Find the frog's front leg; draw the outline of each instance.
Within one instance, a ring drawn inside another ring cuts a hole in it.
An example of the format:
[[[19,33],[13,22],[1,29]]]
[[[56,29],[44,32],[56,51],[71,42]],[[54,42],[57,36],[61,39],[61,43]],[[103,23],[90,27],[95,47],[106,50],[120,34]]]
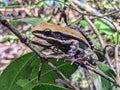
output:
[[[71,40],[67,40],[63,42],[66,44],[70,44],[69,50],[67,51],[68,52],[60,55],[58,55],[59,58],[57,59],[72,59],[76,56],[75,55],[79,48],[79,41],[72,39]]]

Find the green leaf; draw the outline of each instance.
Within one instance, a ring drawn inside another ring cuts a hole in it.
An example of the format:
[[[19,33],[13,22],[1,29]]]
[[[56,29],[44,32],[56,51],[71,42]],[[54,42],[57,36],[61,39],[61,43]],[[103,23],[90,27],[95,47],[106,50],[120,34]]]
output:
[[[20,57],[11,63],[4,71],[0,77],[0,90],[2,87],[2,90],[32,90],[33,87],[36,86],[36,82],[37,78],[40,60],[39,61],[38,55],[37,57],[34,53],[30,53],[25,55],[24,55]],[[43,67],[41,77],[41,83],[46,83],[55,84],[55,80],[59,78],[60,78],[58,74],[56,74],[56,72],[52,69],[51,68],[51,67],[46,64],[48,63],[43,63]],[[70,63],[69,62],[65,62],[62,60],[61,60],[57,62],[57,61],[53,59],[49,60],[55,65],[56,65],[59,70],[63,72],[62,73],[67,77],[71,77],[69,76],[75,71],[77,67],[74,65],[70,65]]]
[[[83,27],[90,26],[87,21],[83,20],[81,20],[80,23]]]
[[[12,20],[10,23],[15,26],[17,23],[21,22],[25,22],[29,24],[32,24],[34,26],[38,25],[41,21],[41,19],[37,18],[24,18],[22,19]]]
[[[115,79],[117,75],[116,74],[110,67],[105,64],[101,62],[98,63],[98,68],[105,74],[114,79]],[[104,89],[105,90],[109,90],[111,86],[111,83],[107,80],[105,78],[101,77],[102,86]]]
[[[107,24],[102,21],[98,19],[95,19],[95,23],[98,28],[109,29],[111,28],[107,25]]]
[[[106,24],[100,20],[96,19],[95,22],[95,24],[100,33],[101,35],[102,33],[102,37],[105,39],[109,39],[111,40],[114,39],[110,36],[114,34],[112,33],[115,33],[115,31],[113,30]]]
[[[45,16],[40,20],[42,21],[45,22],[43,21],[48,21],[49,20],[51,16],[49,15],[50,16]]]
[[[103,6],[107,9],[109,9],[113,6],[111,4],[107,4]]]
[[[101,77],[102,85],[102,86],[104,89],[105,90],[110,90],[111,85],[110,81],[106,80],[105,78]]]
[[[15,35],[8,35],[8,39],[13,40],[18,40],[19,38]]]
[[[98,68],[104,73],[110,77],[114,79],[116,78],[116,74],[110,67],[105,64],[101,62],[98,63]]]
[[[101,76],[95,73],[90,71],[91,77],[92,80],[95,86],[96,90],[103,90],[102,87]]]
[[[59,2],[63,9],[64,7],[68,7],[69,6],[69,3],[68,2],[65,2],[63,0],[56,0],[57,2]],[[55,1],[55,0],[54,0]]]
[[[99,31],[101,33],[103,33],[107,35],[107,36],[110,35],[111,36],[114,32],[110,29],[105,28],[107,29],[104,28],[100,28]]]
[[[38,7],[42,7],[44,4],[44,2],[40,2],[42,1],[39,2],[35,5]]]
[[[113,35],[114,42],[117,43],[118,39],[120,36],[120,35],[118,36],[117,37],[118,33],[116,31]]]
[[[89,37],[93,44],[93,46],[94,44],[96,48],[98,49],[102,48],[100,46],[100,44],[94,37],[92,33],[92,35],[88,34]]]
[[[40,86],[36,86],[31,90],[69,90],[69,89],[61,87],[51,84],[41,84]]]
[[[115,86],[111,89],[114,90],[120,90],[120,87],[117,87]]]

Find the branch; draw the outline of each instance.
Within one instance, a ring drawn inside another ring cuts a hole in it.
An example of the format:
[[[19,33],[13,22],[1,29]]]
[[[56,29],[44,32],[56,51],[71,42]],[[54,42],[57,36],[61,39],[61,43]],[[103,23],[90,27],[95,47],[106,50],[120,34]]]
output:
[[[120,76],[119,63],[119,58],[118,55],[119,57],[118,52],[120,50],[118,50],[120,46],[118,45],[116,45],[115,50],[115,63],[117,75],[117,82],[120,83]]]
[[[75,62],[74,63],[78,64],[76,65],[81,65],[85,68],[94,72],[106,79],[111,82],[115,85],[120,87],[119,82],[118,84],[115,80],[108,76],[103,73],[94,67],[90,65],[85,65],[87,64],[83,65],[84,63],[78,61],[83,61],[79,59],[80,60],[74,60]],[[46,58],[51,58],[58,59],[60,57],[54,56],[48,56],[50,55],[46,56]],[[73,62],[73,60],[64,60],[66,61]]]
[[[58,70],[58,68],[52,64],[52,63],[47,60],[46,60],[49,66],[55,71],[57,72],[55,73],[58,73],[65,82],[66,85],[73,90],[78,90],[80,89],[75,86],[71,84],[70,80],[66,78],[62,72]]]
[[[91,67],[88,65],[84,66],[84,67],[98,74],[106,79],[111,82],[115,84],[116,82],[116,81],[104,74],[96,69]],[[119,84],[118,86],[120,87]]]
[[[103,40],[96,27],[88,17],[89,16],[84,16],[84,19],[88,22],[92,29],[92,31],[93,29],[98,38],[100,42],[102,48],[103,50],[105,48],[105,44]]]

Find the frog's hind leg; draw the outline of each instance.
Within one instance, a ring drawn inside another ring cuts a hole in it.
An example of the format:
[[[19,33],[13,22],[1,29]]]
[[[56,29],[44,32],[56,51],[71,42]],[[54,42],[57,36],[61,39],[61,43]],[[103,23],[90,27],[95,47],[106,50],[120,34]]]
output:
[[[68,52],[60,55],[58,55],[59,59],[65,59],[69,60],[70,59],[74,59],[75,58],[75,54],[76,54],[79,48],[79,41],[71,39],[72,40],[67,40],[63,42],[66,44],[70,44],[69,50],[67,51]]]

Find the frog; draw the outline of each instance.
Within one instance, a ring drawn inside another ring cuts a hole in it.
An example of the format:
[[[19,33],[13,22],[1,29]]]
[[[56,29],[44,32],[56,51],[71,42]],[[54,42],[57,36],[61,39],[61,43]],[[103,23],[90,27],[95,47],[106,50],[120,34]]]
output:
[[[64,27],[57,25],[46,22],[43,22],[33,28],[32,31],[33,35],[34,35],[39,38],[46,40],[49,44],[59,49],[64,53],[60,55],[59,54],[59,59],[69,59],[73,60],[73,62],[77,60],[82,61],[80,60],[85,61],[86,61],[93,65],[95,65],[97,60],[96,56],[94,57],[91,56],[88,51],[86,53],[86,49],[91,48],[92,51],[93,49],[93,45],[89,38],[87,37],[83,31],[79,30],[79,31],[74,28],[72,29],[73,28]]]

